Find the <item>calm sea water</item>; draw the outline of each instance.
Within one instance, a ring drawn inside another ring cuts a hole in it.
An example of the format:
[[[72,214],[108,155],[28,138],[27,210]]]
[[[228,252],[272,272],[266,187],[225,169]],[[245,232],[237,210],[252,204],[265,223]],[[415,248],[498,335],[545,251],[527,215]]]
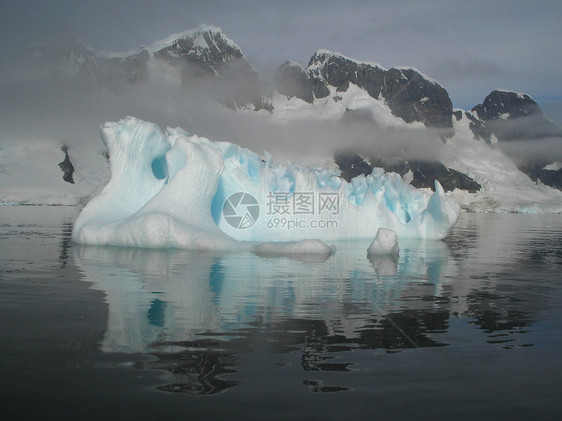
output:
[[[464,214],[446,241],[403,241],[399,258],[367,259],[367,242],[337,243],[337,253],[326,260],[259,257],[243,249],[228,254],[78,246],[69,240],[77,209],[60,207],[0,207],[0,412],[3,419],[167,419],[414,419],[557,419],[562,410],[562,215]]]

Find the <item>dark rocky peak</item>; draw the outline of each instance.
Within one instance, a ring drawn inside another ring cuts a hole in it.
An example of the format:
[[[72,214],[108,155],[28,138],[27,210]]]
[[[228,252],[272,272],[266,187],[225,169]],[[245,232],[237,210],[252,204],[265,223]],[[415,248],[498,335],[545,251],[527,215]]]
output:
[[[334,87],[340,92],[347,91],[350,82],[367,91],[371,97],[378,99],[382,88],[385,73],[385,69],[375,63],[360,62],[346,57],[340,54],[325,50],[318,50],[311,58],[305,71],[310,79],[316,80],[318,86],[324,85],[324,89],[317,89],[319,95],[315,94],[317,98],[326,97],[329,93],[328,85]]]
[[[357,61],[328,50],[318,50],[311,58],[305,70],[285,63],[278,68],[275,80],[277,89],[282,94],[298,97],[310,103],[316,98],[324,98],[331,94],[330,88],[335,88],[337,92],[346,92],[351,83],[366,91],[372,98],[385,101],[395,116],[399,117],[409,123],[415,121],[422,122],[429,127],[452,128],[452,104],[446,90],[437,83],[413,68],[394,68],[387,70],[375,63]]]
[[[214,76],[234,73],[239,75],[245,73],[257,80],[257,74],[251,67],[244,57],[240,48],[217,27],[207,25],[172,35],[162,40],[145,47],[122,53],[106,52],[99,52],[84,46],[74,38],[64,38],[46,45],[30,48],[31,55],[41,65],[74,77],[83,68],[87,68],[92,77],[115,82],[120,81],[136,83],[145,80],[147,75],[147,62],[152,57],[164,60],[173,65],[181,64],[190,66],[191,72],[197,76],[209,75]]]
[[[539,180],[543,183],[555,188],[562,189],[562,169],[548,169],[552,161],[545,157],[537,157],[530,155],[523,150],[510,149],[507,142],[520,140],[530,142],[543,138],[562,138],[562,129],[544,115],[538,104],[527,94],[501,90],[493,90],[485,99],[483,103],[474,107],[471,112],[465,112],[471,120],[470,126],[476,138],[488,140],[495,135],[504,151],[512,158],[520,170],[526,174],[534,181]]]
[[[542,111],[536,102],[527,94],[510,91],[500,90],[494,90],[487,96],[482,104],[476,106],[471,110],[477,113],[479,118],[485,121],[490,120],[495,120],[499,119],[503,120],[534,115],[542,115]]]
[[[219,95],[221,97],[216,99],[228,106],[234,108],[252,103],[255,110],[264,108],[258,75],[245,58],[240,48],[217,27],[207,25],[203,25],[195,29],[172,35],[165,39],[154,43],[147,47],[155,59],[162,60],[181,70],[183,85],[193,89],[202,78],[212,82],[196,87],[204,89],[213,96]],[[194,82],[196,78],[198,82]]]
[[[217,27],[206,25],[202,25],[195,29],[186,31],[172,35],[163,40],[154,43],[146,48],[153,53],[155,58],[162,59],[172,63],[181,62],[190,62],[197,65],[202,72],[218,75],[228,65],[238,61],[242,62],[247,69],[251,71],[251,67],[244,57],[240,48]]]
[[[326,50],[318,50],[310,59],[307,67],[303,69],[293,63],[287,62],[277,68],[276,88],[279,92],[291,96],[295,96],[288,87],[298,86],[298,92],[306,92],[298,97],[312,103],[314,98],[326,98],[330,93],[330,87],[335,87],[337,91],[342,92],[347,91],[350,82],[365,90],[375,99],[379,99],[386,70],[374,63],[360,62],[346,57],[340,54]]]
[[[496,136],[499,141],[528,140],[549,137],[562,137],[562,129],[545,116],[537,103],[527,94],[501,90],[493,90],[485,99],[483,103],[476,106],[471,110],[474,124],[479,126],[480,133],[479,138],[483,129]],[[476,115],[480,121],[477,125],[474,120]]]
[[[178,69],[181,76],[182,87],[199,91],[208,97],[234,108],[251,104],[257,109],[263,108],[262,94],[257,73],[246,60],[240,48],[217,27],[205,25],[195,29],[172,35],[148,46],[122,53],[108,52],[99,52],[84,46],[74,38],[65,38],[49,44],[28,49],[23,60],[17,65],[22,71],[7,70],[8,74],[16,74],[21,81],[31,80],[38,81],[47,80],[51,86],[54,80],[63,87],[72,86],[88,91],[94,89],[107,89],[119,94],[126,92],[134,85],[146,83],[150,80],[150,61],[159,60]]]

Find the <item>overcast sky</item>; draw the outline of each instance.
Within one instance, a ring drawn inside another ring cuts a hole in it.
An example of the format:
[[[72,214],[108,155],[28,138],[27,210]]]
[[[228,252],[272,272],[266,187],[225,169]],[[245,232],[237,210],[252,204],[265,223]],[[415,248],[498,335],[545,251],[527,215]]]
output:
[[[377,62],[387,68],[396,65],[411,65],[437,80],[447,89],[455,107],[468,108],[481,102],[492,89],[500,88],[526,92],[538,101],[547,114],[562,124],[562,0],[479,0],[463,1],[449,0],[315,1],[234,1],[208,0],[204,1],[178,0],[165,1],[79,0],[0,0],[0,52],[12,51],[25,45],[67,35],[77,36],[83,43],[99,50],[122,51],[145,45],[174,33],[206,23],[218,26],[239,45],[248,59],[264,79],[271,78],[274,68],[286,60],[298,61],[305,66],[316,49],[326,48],[360,60]]]

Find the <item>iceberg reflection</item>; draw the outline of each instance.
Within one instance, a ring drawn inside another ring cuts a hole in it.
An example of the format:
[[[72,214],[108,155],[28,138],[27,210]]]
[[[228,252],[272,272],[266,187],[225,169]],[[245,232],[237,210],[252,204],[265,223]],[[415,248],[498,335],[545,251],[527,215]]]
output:
[[[445,345],[431,337],[431,333],[446,330],[449,310],[436,306],[434,301],[415,299],[421,296],[441,294],[445,279],[454,273],[455,267],[446,244],[439,241],[404,242],[400,258],[381,256],[368,260],[364,252],[366,248],[355,243],[341,244],[342,250],[325,261],[305,261],[285,257],[263,258],[247,251],[237,253],[201,252],[186,250],[156,250],[72,245],[73,256],[84,277],[94,288],[105,292],[108,309],[107,329],[100,345],[103,352],[149,353],[158,359],[148,365],[152,368],[167,370],[170,378],[160,390],[194,394],[213,394],[234,386],[238,382],[222,379],[221,375],[235,372],[236,355],[249,349],[256,341],[269,343],[276,353],[288,353],[300,348],[302,369],[306,371],[349,371],[354,364],[347,361],[332,361],[331,352],[345,352],[355,349],[379,349],[390,351],[406,348]]]

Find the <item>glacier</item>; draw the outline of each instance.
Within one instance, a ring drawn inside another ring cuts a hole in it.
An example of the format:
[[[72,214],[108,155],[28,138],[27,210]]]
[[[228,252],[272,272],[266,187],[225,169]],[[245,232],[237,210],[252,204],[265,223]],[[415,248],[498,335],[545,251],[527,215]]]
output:
[[[161,130],[156,124],[128,117],[120,121],[105,123],[100,129],[101,137],[109,152],[111,175],[109,182],[98,195],[92,198],[82,210],[73,227],[72,241],[81,244],[155,248],[230,249],[245,247],[268,253],[330,253],[333,249],[322,242],[355,239],[373,239],[381,227],[394,231],[399,238],[443,239],[458,220],[460,207],[445,195],[439,183],[435,183],[435,192],[417,189],[404,182],[399,175],[376,168],[371,175],[356,177],[349,183],[340,178],[337,170],[321,167],[310,167],[295,163],[277,164],[267,152],[262,156],[229,142],[216,142],[188,133],[180,128]]]

